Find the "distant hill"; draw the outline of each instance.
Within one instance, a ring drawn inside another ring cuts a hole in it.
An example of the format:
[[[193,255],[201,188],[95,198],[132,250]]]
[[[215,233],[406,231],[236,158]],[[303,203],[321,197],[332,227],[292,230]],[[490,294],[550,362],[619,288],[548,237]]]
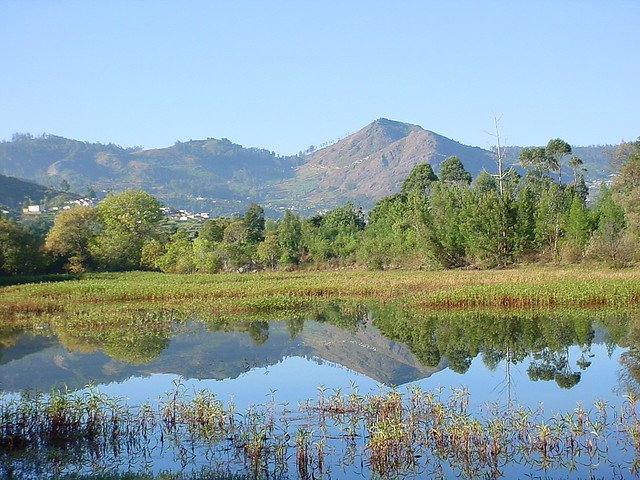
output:
[[[593,145],[591,146],[572,146],[572,154],[580,158],[584,163],[583,165],[585,178],[590,181],[599,181],[608,180],[617,169],[614,161],[616,145]],[[514,146],[506,147],[506,155],[510,163],[515,164],[518,162],[518,156],[522,147]],[[568,180],[573,178],[573,170],[567,165],[568,157],[563,162],[562,171],[563,180]]]
[[[441,161],[452,155],[458,156],[468,171],[475,175],[484,168],[490,170],[495,169],[495,162],[489,151],[476,147],[467,146],[417,126],[381,118],[334,144],[307,155],[303,164],[297,168],[295,177],[279,185],[281,198],[292,198],[294,203],[307,202],[319,208],[338,205],[350,200],[369,208],[380,198],[398,191],[402,182],[415,165],[422,162],[431,164],[437,174]]]
[[[59,191],[33,183],[0,174],[0,205],[6,208],[13,209],[18,209],[25,203],[39,204],[46,200],[48,201],[65,194]]]
[[[305,214],[334,207],[348,200],[369,209],[379,198],[397,192],[403,180],[417,163],[428,161],[438,173],[441,161],[452,154],[458,156],[468,171],[475,175],[483,169],[495,171],[495,163],[490,151],[462,144],[416,125],[381,118],[334,144],[304,155],[282,156],[264,149],[243,147],[225,139],[193,140],[158,149],[124,148],[117,145],[83,142],[53,135],[34,136],[27,134],[15,134],[11,141],[0,142],[0,173],[27,179],[52,188],[59,186],[62,180],[68,181],[73,191],[83,192],[88,186],[100,191],[119,191],[129,187],[142,188],[170,206],[220,215],[242,212],[251,201],[261,203],[269,215],[278,215],[286,208],[293,208]],[[585,161],[587,179],[607,179],[613,170],[610,161],[614,147],[608,146],[574,147],[574,152]],[[13,204],[29,196],[36,202],[44,193],[36,195],[33,189],[14,187],[8,190],[0,187],[0,195],[8,196]],[[516,163],[520,147],[508,147],[508,158]],[[565,166],[563,177],[569,179],[572,172]]]
[[[170,205],[228,213],[241,210],[248,203],[262,199],[270,181],[286,179],[294,174],[294,168],[302,161],[298,156],[284,157],[263,149],[242,147],[225,139],[210,139],[176,143],[171,147],[148,150],[125,148],[112,144],[87,143],[52,135],[36,137],[26,134],[13,136],[12,141],[0,143],[0,172],[30,179],[48,185],[59,185],[63,179],[67,180],[75,191],[82,191],[88,186],[105,191],[116,191],[131,187],[145,189]]]

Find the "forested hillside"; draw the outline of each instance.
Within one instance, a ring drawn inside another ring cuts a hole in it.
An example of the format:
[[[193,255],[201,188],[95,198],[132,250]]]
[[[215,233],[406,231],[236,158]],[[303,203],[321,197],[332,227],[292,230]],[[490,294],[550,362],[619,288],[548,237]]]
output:
[[[158,149],[124,148],[117,145],[83,142],[52,135],[34,136],[27,134],[15,134],[11,141],[0,142],[0,173],[30,180],[57,189],[63,181],[69,182],[71,190],[82,194],[90,188],[98,192],[119,191],[129,188],[142,188],[169,206],[221,215],[243,212],[253,201],[262,204],[269,216],[278,217],[288,208],[306,215],[324,211],[350,201],[368,210],[381,198],[396,192],[413,167],[421,162],[429,163],[437,174],[442,160],[453,155],[459,158],[465,169],[475,176],[482,170],[495,171],[495,160],[491,152],[480,148],[467,146],[414,125],[381,118],[334,144],[318,150],[311,148],[297,156],[282,156],[264,149],[243,147],[225,139],[193,140]],[[608,179],[612,171],[611,160],[614,147],[574,147],[573,153],[582,159],[586,181]],[[520,146],[506,149],[507,164],[518,162]],[[574,174],[567,164],[561,171],[566,179]],[[23,197],[18,193],[8,193],[12,198]]]
[[[263,149],[245,148],[226,139],[211,139],[176,143],[170,147],[159,149],[122,148],[118,145],[82,142],[52,135],[36,137],[26,134],[13,136],[12,141],[0,143],[0,172],[33,180],[43,184],[56,186],[66,179],[74,191],[85,191],[89,186],[99,191],[120,191],[127,188],[141,188],[170,205],[220,213],[230,213],[246,208],[248,198],[262,200],[270,182],[293,176],[293,168],[301,162],[298,157],[283,157]]]
[[[381,198],[367,214],[350,202],[306,218],[288,209],[278,221],[267,219],[262,206],[252,203],[241,216],[223,216],[206,220],[196,232],[166,223],[159,200],[138,188],[108,195],[96,207],[80,206],[60,212],[43,241],[8,220],[0,219],[0,273],[13,274],[46,271],[132,270],[143,269],[175,273],[206,273],[274,269],[354,267],[383,268],[407,267],[432,269],[505,267],[523,262],[579,263],[585,261],[601,261],[619,268],[640,261],[640,141],[623,145],[618,174],[611,187],[601,186],[597,198],[587,203],[589,192],[583,176],[581,160],[573,154],[571,146],[560,139],[551,139],[545,147],[524,147],[518,155],[524,174],[506,166],[500,175],[482,171],[474,177],[457,156],[449,156],[440,163],[437,174],[428,163],[419,163],[410,171],[397,192]],[[573,175],[562,180],[556,176],[562,165],[570,165]]]
[[[57,197],[74,197],[58,190],[52,188],[48,188],[34,183],[21,180],[17,178],[6,176],[0,174],[0,206],[14,210],[21,207],[27,203],[33,203],[37,204],[46,201],[54,200]]]

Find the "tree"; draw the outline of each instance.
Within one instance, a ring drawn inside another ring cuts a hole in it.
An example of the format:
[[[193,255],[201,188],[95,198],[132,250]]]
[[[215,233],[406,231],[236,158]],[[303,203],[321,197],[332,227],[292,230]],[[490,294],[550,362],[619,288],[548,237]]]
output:
[[[578,185],[579,171],[581,170],[585,170],[580,167],[583,165],[583,161],[578,157],[574,155],[569,159],[568,164],[572,169],[573,170],[574,180],[574,185]]]
[[[243,218],[244,224],[247,230],[246,234],[247,242],[253,244],[257,244],[264,240],[264,236],[265,222],[264,211],[262,207],[254,203],[252,203],[247,209]]]
[[[629,235],[625,235],[626,221],[624,208],[614,199],[612,191],[607,186],[602,186],[598,200],[594,210],[597,221],[597,226],[588,248],[589,255],[602,260],[617,268],[627,265],[632,260],[636,245],[636,241]]]
[[[109,270],[120,270],[135,269],[140,267],[141,254],[143,243],[157,236],[159,224],[162,218],[161,205],[154,197],[143,191],[130,189],[120,193],[109,195],[97,205],[98,217],[102,228],[91,247],[91,252],[101,268]]]
[[[574,194],[570,205],[565,224],[565,244],[568,248],[568,254],[571,260],[576,261],[581,259],[583,255],[591,233],[591,227],[589,213],[582,200],[578,195]]]
[[[69,183],[66,179],[63,179],[60,184],[60,190],[63,192],[69,192],[69,191],[71,187]]]
[[[551,254],[554,260],[559,260],[559,241],[562,235],[561,221],[567,208],[568,202],[567,196],[563,186],[555,182],[551,182],[542,191],[537,206],[535,217],[536,244]]]
[[[10,221],[0,217],[0,275],[8,275],[29,274],[35,272],[40,265],[40,261],[39,246],[18,226]]]
[[[552,171],[557,171],[559,176],[559,183],[562,183],[562,159],[567,155],[572,154],[572,148],[567,142],[559,138],[549,140],[545,150],[548,165]]]
[[[544,147],[523,147],[519,154],[519,162],[524,167],[531,167],[537,178],[540,178],[546,174],[551,167],[549,164],[547,155]]]
[[[55,256],[65,260],[64,269],[70,272],[82,272],[88,269],[91,264],[90,244],[98,233],[99,227],[97,209],[87,206],[77,206],[60,213],[55,217],[53,226],[48,233],[45,240],[45,250]]]
[[[479,192],[486,193],[490,191],[496,191],[498,188],[495,178],[484,170],[482,170],[476,177],[473,182],[473,189]]]
[[[171,237],[169,242],[166,246],[166,252],[155,261],[156,265],[161,271],[169,273],[178,273],[185,274],[194,272],[196,267],[193,256],[193,250],[192,243],[189,239],[187,233],[182,230],[177,230]]]
[[[229,222],[225,219],[221,218],[215,219],[207,219],[203,224],[198,232],[198,238],[201,238],[211,243],[220,242],[223,240],[224,231]]]
[[[272,269],[276,266],[281,254],[278,239],[278,231],[267,231],[264,241],[259,244],[257,248],[257,258],[261,264]]]
[[[429,249],[440,264],[447,269],[465,265],[465,241],[460,216],[462,205],[462,190],[459,186],[437,182],[433,184],[429,202],[429,216],[426,240]]]
[[[410,191],[415,191],[424,193],[430,186],[434,182],[438,180],[430,164],[424,163],[419,163],[413,167],[409,174],[402,184],[401,189],[401,193],[406,196]]]
[[[302,224],[299,216],[287,209],[279,224],[278,229],[278,244],[281,254],[280,262],[284,264],[292,264],[297,265],[300,261],[302,245]]]
[[[465,195],[464,210],[462,217],[468,249],[478,260],[489,266],[505,266],[512,262],[514,250],[514,214],[510,198],[502,196],[494,189],[487,192],[470,191]]]
[[[465,170],[464,166],[457,156],[449,156],[440,165],[439,177],[440,181],[459,184],[470,184],[472,179],[471,174]]]

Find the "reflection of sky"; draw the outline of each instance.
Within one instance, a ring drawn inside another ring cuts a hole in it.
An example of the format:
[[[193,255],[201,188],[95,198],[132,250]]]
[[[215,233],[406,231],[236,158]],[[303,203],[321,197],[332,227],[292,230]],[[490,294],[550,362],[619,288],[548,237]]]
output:
[[[162,397],[166,392],[175,388],[175,382],[180,380],[186,393],[192,393],[198,390],[205,389],[215,392],[218,398],[225,402],[232,400],[239,410],[245,409],[248,405],[269,403],[273,398],[278,403],[288,402],[290,408],[296,407],[299,402],[317,398],[319,385],[326,386],[325,396],[338,389],[345,394],[350,393],[354,384],[361,394],[374,393],[385,387],[364,375],[334,364],[291,355],[273,366],[255,368],[234,379],[212,380],[182,379],[178,376],[169,374],[156,374],[145,377],[133,377],[123,382],[101,386],[100,390],[111,395],[125,397],[132,405]],[[617,347],[610,358],[605,345],[592,345],[592,365],[582,372],[581,381],[570,389],[561,389],[553,380],[532,382],[527,375],[528,359],[511,366],[511,399],[517,404],[534,408],[542,404],[548,414],[558,411],[571,411],[580,401],[586,407],[591,406],[595,400],[604,400],[613,403],[621,401],[614,391],[618,386],[617,372],[620,368],[619,359],[622,349]],[[494,371],[488,370],[479,354],[473,361],[466,374],[458,374],[448,369],[438,372],[429,378],[399,387],[400,391],[405,391],[415,384],[423,390],[442,388],[443,396],[448,395],[452,388],[466,387],[470,394],[472,408],[478,408],[488,403],[506,404],[508,396],[505,367],[505,363],[501,361]],[[580,356],[580,347],[569,347],[569,359],[573,371],[580,371],[575,362]]]
[[[273,398],[278,403],[288,402],[291,408],[308,399],[317,399],[320,385],[327,386],[325,395],[329,395],[339,388],[343,393],[351,393],[353,384],[357,386],[359,392],[363,394],[378,391],[379,384],[366,376],[343,367],[326,362],[320,362],[302,357],[287,357],[273,366],[255,368],[233,379],[215,380],[181,379],[178,375],[166,374],[156,374],[145,377],[133,377],[123,382],[99,386],[100,390],[110,395],[125,397],[132,405],[162,397],[169,391],[175,389],[175,382],[180,382],[186,393],[190,393],[205,389],[214,392],[219,399],[225,402],[232,400],[236,407],[241,410],[252,404],[269,403]]]

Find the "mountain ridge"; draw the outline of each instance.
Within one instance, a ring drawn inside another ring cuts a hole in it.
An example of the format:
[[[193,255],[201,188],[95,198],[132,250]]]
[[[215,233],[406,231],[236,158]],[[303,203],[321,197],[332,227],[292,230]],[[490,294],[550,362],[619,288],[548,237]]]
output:
[[[379,198],[397,192],[401,183],[415,164],[429,162],[437,173],[442,160],[451,155],[458,156],[467,170],[474,175],[483,169],[495,171],[495,163],[490,151],[466,145],[414,124],[379,118],[356,132],[330,145],[301,155],[283,156],[265,149],[238,145],[225,138],[217,139],[192,140],[161,148],[122,147],[111,143],[107,144],[84,142],[55,135],[32,136],[28,134],[15,134],[11,141],[0,142],[0,174],[18,177],[52,187],[67,179],[74,191],[83,191],[88,187],[104,191],[142,188],[170,206],[221,215],[240,213],[252,202],[261,203],[270,216],[278,216],[287,207],[305,214],[326,210],[348,201],[370,208]],[[577,153],[589,156],[587,176],[606,179],[612,172],[603,147],[574,147]],[[519,147],[509,147],[511,163],[516,160]]]

